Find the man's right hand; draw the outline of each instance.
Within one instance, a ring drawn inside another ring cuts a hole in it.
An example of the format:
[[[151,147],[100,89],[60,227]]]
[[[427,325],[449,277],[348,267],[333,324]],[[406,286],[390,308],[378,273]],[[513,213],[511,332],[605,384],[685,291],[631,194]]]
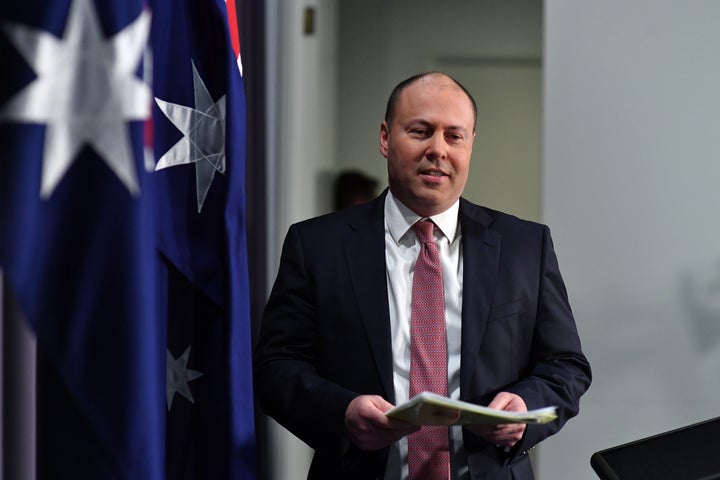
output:
[[[378,395],[361,395],[352,400],[345,413],[345,432],[349,441],[362,450],[377,450],[387,446],[408,434],[416,431],[421,428],[402,421],[386,417],[385,413],[394,406]]]

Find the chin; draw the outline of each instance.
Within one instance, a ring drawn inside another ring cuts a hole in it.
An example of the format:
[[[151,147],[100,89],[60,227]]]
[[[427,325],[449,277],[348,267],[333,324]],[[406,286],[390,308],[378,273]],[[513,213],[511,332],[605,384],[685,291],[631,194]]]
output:
[[[438,202],[436,199],[420,198],[414,202],[414,208],[412,208],[415,212],[422,216],[430,216],[435,215],[444,211],[448,207],[444,207],[444,202]]]

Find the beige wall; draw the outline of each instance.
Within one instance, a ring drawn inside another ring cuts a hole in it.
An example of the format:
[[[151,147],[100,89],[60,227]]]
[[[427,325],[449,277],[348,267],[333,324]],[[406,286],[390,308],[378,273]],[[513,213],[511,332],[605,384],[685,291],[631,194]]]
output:
[[[376,0],[345,0],[339,3],[338,148],[337,168],[359,168],[386,183],[386,163],[378,151],[378,134],[388,94],[399,81],[415,73],[439,69],[454,75],[472,91],[480,106],[477,137],[466,195],[470,199],[529,218],[539,218],[540,112],[542,33],[542,1],[461,1],[397,0],[388,2]]]

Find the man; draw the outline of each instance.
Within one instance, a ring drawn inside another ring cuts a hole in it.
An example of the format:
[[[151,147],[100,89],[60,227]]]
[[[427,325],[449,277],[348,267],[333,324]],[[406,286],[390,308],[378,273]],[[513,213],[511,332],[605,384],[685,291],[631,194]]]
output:
[[[327,479],[384,479],[427,478],[433,477],[460,479],[533,479],[527,450],[558,430],[579,411],[579,399],[591,383],[590,367],[583,353],[547,227],[477,206],[460,198],[467,179],[475,131],[476,109],[472,96],[459,83],[444,74],[433,72],[412,77],[398,85],[391,95],[380,131],[380,150],[388,164],[389,190],[369,203],[293,225],[287,234],[277,279],[266,308],[255,356],[255,388],[263,410],[316,450],[308,478]],[[413,277],[420,277],[420,255],[426,247],[437,252],[424,259],[422,273],[429,257],[441,273],[441,341],[430,348],[441,348],[442,391],[451,397],[502,410],[519,411],[557,405],[558,419],[546,425],[416,427],[384,416],[389,409],[408,400],[416,382],[424,381],[416,372],[423,354],[416,353],[428,336],[416,326],[422,294],[414,291]],[[433,240],[423,239],[414,223],[429,218]],[[434,451],[418,456],[417,449],[432,443]]]

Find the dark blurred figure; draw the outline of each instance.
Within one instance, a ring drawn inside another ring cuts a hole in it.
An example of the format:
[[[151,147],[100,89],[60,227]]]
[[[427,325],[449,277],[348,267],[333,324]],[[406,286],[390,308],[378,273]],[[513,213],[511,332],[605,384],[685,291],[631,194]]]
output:
[[[337,210],[369,201],[377,196],[378,181],[358,171],[348,170],[339,174],[335,182],[334,191],[334,209]]]

